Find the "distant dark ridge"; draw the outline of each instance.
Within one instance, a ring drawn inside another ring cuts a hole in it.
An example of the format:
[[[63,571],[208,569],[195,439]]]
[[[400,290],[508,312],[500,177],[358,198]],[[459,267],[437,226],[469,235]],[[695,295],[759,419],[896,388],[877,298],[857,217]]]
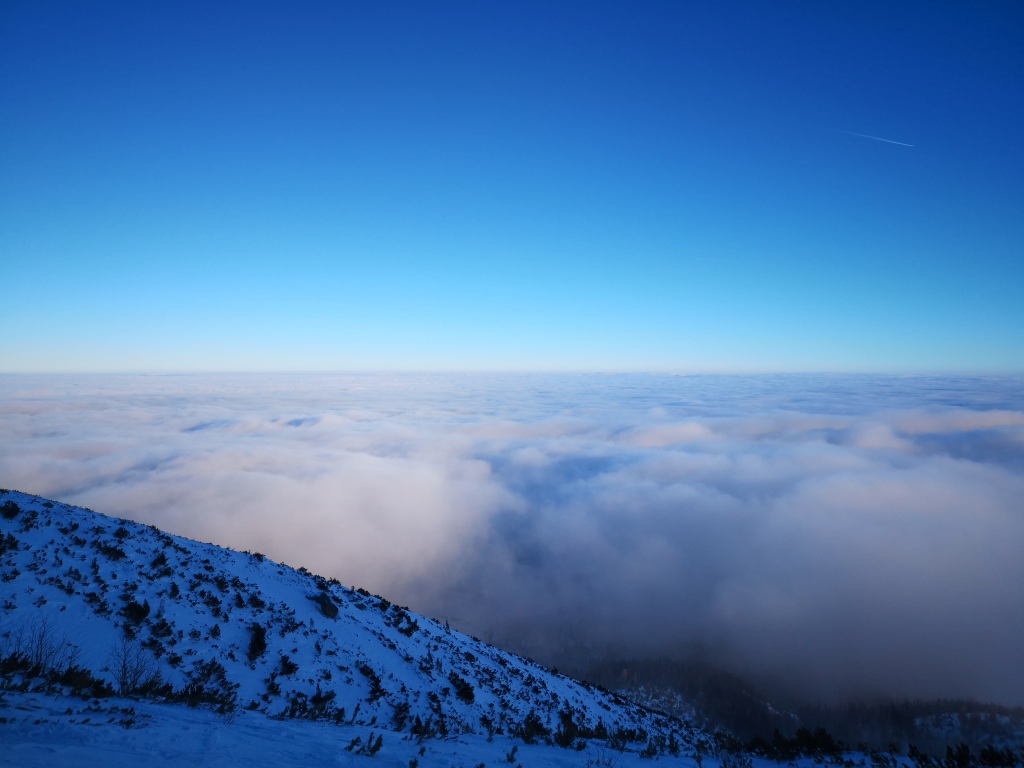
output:
[[[764,696],[751,685],[734,674],[704,662],[645,658],[641,659],[613,659],[592,663],[579,671],[580,676],[589,681],[616,690],[672,691],[700,718],[745,740],[757,736],[770,737],[775,729],[792,734],[799,726],[795,714],[775,709]]]
[[[794,738],[800,730],[814,731],[821,729],[848,747],[907,753],[911,745],[921,752],[940,757],[964,744],[978,754],[983,748],[1024,750],[1024,708],[965,699],[860,701],[834,705],[799,702],[775,706],[768,696],[736,675],[706,663],[659,659],[617,659],[591,663],[577,673],[585,680],[616,690],[643,692],[640,701],[656,706],[667,701],[666,692],[674,693],[695,716],[713,728],[725,730],[744,742],[759,739],[770,741],[777,730],[782,737]]]

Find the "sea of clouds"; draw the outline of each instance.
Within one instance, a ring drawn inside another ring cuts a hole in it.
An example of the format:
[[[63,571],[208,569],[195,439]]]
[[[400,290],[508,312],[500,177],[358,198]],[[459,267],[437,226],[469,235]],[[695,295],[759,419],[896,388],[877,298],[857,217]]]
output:
[[[481,636],[525,647],[678,656],[694,652],[747,676],[815,697],[866,696],[974,697],[1024,705],[1024,379],[989,377],[349,374],[343,375],[99,376],[0,376],[0,484],[158,526],[175,533],[269,556],[391,597]]]

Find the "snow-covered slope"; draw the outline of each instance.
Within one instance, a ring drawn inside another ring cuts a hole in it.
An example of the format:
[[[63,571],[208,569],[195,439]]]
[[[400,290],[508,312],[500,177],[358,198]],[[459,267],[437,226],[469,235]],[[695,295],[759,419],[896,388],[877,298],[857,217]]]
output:
[[[13,491],[0,491],[0,656],[23,661],[44,646],[52,658],[44,666],[85,669],[125,694],[146,692],[152,700],[183,701],[231,716],[288,718],[406,733],[420,739],[473,734],[584,749],[588,742],[633,750],[652,749],[666,755],[690,752],[706,736],[689,723],[661,715],[487,645],[373,595],[251,553],[242,553],[169,535],[157,529]]]

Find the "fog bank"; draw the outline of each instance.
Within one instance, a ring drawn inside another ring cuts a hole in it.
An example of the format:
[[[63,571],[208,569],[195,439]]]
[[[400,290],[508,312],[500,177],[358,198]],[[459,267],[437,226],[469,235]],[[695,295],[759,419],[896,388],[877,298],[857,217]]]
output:
[[[392,597],[477,634],[535,647],[613,648],[624,653],[680,655],[695,650],[734,670],[820,698],[854,695],[966,696],[1024,705],[1024,670],[1019,651],[1024,625],[1024,387],[1023,379],[841,376],[451,375],[352,375],[310,376],[0,376],[0,484],[159,526],[175,533],[267,555]]]

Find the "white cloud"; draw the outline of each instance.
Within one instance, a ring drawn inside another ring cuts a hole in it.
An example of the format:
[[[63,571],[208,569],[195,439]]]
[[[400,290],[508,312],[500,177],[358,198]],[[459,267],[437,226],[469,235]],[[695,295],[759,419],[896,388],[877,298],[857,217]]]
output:
[[[710,643],[722,661],[763,678],[780,675],[814,691],[989,697],[1020,702],[1024,676],[1017,663],[1017,642],[1024,633],[1024,567],[1018,553],[1024,550],[1024,413],[1005,381],[793,377],[381,376],[2,377],[0,385],[0,484],[84,505],[234,548],[254,550],[458,619],[481,634],[525,623],[535,639],[578,633],[639,651],[676,649],[683,643]]]

